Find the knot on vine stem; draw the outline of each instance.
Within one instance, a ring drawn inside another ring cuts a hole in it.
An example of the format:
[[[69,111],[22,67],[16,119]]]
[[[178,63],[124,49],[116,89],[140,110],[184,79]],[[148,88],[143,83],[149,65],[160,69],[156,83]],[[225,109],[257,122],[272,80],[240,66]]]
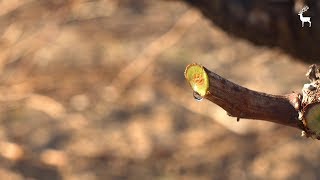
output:
[[[318,66],[314,64],[309,67],[308,73],[307,71],[306,75],[307,77],[310,81],[310,83],[304,84],[302,90],[301,107],[299,111],[299,114],[301,114],[300,120],[302,120],[304,126],[305,136],[307,137],[311,137],[316,139],[320,139],[320,81],[319,76],[320,78],[320,73],[319,66]]]

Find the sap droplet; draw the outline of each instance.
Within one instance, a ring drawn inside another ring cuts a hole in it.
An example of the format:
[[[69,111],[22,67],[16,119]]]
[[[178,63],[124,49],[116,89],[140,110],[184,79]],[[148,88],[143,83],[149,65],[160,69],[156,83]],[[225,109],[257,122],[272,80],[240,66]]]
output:
[[[203,99],[203,97],[198,93],[194,91],[193,94],[194,99],[198,101],[204,100]]]

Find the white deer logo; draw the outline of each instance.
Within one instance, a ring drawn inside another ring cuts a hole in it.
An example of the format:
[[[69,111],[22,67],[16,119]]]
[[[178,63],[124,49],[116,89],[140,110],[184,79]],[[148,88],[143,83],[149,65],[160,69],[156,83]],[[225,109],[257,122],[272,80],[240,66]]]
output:
[[[304,27],[304,23],[307,22],[309,23],[309,27],[311,27],[311,17],[304,17],[303,14],[305,12],[310,8],[308,6],[304,6],[299,12],[298,14],[300,17],[300,19],[302,23],[302,27]]]

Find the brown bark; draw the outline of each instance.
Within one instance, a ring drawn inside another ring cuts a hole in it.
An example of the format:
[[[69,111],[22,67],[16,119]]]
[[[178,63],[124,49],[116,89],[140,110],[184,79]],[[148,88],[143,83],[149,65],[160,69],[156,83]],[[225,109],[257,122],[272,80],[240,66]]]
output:
[[[296,100],[297,94],[293,94],[286,96],[279,96],[267,94],[247,89],[234,83],[229,81],[214,73],[205,68],[204,68],[208,75],[209,79],[209,93],[205,94],[205,98],[213,102],[221,107],[227,111],[229,115],[240,118],[255,119],[259,119],[294,127],[301,129],[301,121],[298,120],[298,113],[294,107]]]

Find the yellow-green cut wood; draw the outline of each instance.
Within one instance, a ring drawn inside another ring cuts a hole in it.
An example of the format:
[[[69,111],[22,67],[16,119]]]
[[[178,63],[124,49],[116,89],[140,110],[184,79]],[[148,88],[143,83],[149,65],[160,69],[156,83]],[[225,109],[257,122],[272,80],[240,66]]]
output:
[[[317,103],[312,105],[307,109],[305,118],[306,124],[307,127],[314,133],[318,136],[320,135],[320,103]]]
[[[203,97],[205,96],[208,90],[209,86],[209,81],[208,76],[202,65],[197,64],[191,64],[187,66],[185,72],[185,77],[193,90]]]

